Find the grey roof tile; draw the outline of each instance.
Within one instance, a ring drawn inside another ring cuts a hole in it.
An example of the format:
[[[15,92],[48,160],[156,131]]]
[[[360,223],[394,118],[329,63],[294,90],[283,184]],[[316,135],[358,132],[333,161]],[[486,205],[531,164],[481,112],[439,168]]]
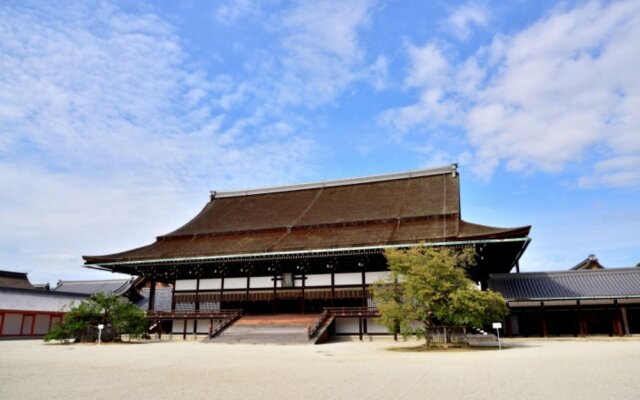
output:
[[[109,280],[68,281],[60,281],[57,287],[52,290],[70,293],[91,294],[102,292],[103,293],[123,294],[130,286],[133,282],[134,278],[129,279]]]
[[[625,268],[623,269],[577,270],[572,271],[500,274],[491,275],[488,284],[490,289],[502,293],[507,300],[547,299],[607,298],[640,297],[640,268]]]
[[[156,288],[155,297],[155,303],[154,307],[155,311],[171,311],[172,295],[172,288]],[[140,293],[143,298],[136,303],[142,310],[147,311],[148,309],[150,289],[148,288],[141,288]]]
[[[51,312],[68,311],[68,306],[72,303],[78,304],[88,296],[80,294],[47,291],[32,289],[4,288],[0,288],[0,310],[45,311]]]

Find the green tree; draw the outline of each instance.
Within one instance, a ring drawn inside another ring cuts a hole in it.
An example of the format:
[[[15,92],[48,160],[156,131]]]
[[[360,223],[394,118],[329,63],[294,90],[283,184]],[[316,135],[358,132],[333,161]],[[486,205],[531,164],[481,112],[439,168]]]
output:
[[[121,334],[127,334],[131,337],[138,338],[146,334],[147,321],[145,313],[127,299],[111,294],[97,293],[84,300],[77,306],[73,307],[65,316],[63,323],[51,329],[44,339],[45,341],[56,340],[67,341],[74,339],[85,341],[93,341],[97,339],[97,326],[102,323],[104,327],[101,340],[108,341],[118,340]]]
[[[461,325],[478,327],[493,321],[501,320],[508,312],[505,300],[499,293],[479,290],[474,282],[466,277],[464,272],[475,265],[475,255],[472,248],[456,251],[446,248],[435,248],[420,246],[405,250],[387,250],[385,253],[391,273],[388,279],[377,282],[373,287],[374,298],[381,315],[380,321],[391,332],[399,331],[404,336],[415,335],[419,338],[426,338],[429,347],[428,328],[438,325]]]

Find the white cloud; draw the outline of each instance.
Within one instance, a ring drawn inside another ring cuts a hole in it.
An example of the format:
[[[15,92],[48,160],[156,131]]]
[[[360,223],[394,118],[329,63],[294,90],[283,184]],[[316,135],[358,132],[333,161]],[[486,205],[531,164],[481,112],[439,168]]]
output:
[[[443,57],[444,51],[436,43],[428,43],[422,47],[410,46],[408,51],[411,65],[406,81],[421,89],[420,100],[414,104],[386,111],[381,117],[382,122],[397,129],[406,130],[422,126],[454,125],[465,129],[468,142],[473,148],[475,172],[487,179],[502,162],[508,170],[558,172],[571,162],[591,162],[594,176],[583,176],[582,183],[597,183],[616,186],[632,186],[640,184],[640,176],[632,160],[640,151],[640,121],[636,113],[640,106],[640,76],[637,71],[640,60],[637,44],[640,40],[640,3],[629,1],[604,4],[592,2],[568,11],[558,10],[513,36],[496,36],[491,46],[480,49],[469,59],[456,63]]]
[[[484,27],[488,25],[490,19],[488,9],[480,4],[468,3],[456,8],[446,20],[446,27],[459,39],[463,40],[468,38],[471,33],[473,26]]]
[[[227,25],[233,24],[242,17],[251,17],[259,15],[261,11],[261,7],[264,2],[257,0],[229,0],[222,2],[214,11],[214,17],[216,21],[222,24]]]
[[[276,15],[270,22],[271,28],[280,39],[279,62],[282,68],[282,75],[277,78],[274,101],[280,105],[302,105],[313,108],[330,103],[355,81],[370,81],[376,87],[382,87],[381,79],[386,75],[386,60],[380,57],[369,66],[366,62],[365,53],[359,42],[358,34],[360,30],[366,28],[369,22],[372,2],[368,0],[350,0],[338,2],[326,1],[300,2]]]
[[[7,267],[30,271],[32,280],[51,280],[82,275],[80,254],[119,251],[149,242],[157,235],[173,229],[193,216],[207,199],[207,190],[285,182],[305,176],[313,164],[312,141],[299,133],[299,126],[281,127],[276,135],[255,135],[262,125],[270,126],[280,120],[259,114],[245,116],[228,113],[243,105],[251,88],[229,76],[220,75],[211,79],[206,72],[193,68],[172,26],[153,14],[129,14],[106,3],[61,8],[39,8],[0,6],[0,52],[2,59],[0,78],[0,217],[4,229],[0,233],[0,242]],[[75,254],[75,261],[54,255]]]

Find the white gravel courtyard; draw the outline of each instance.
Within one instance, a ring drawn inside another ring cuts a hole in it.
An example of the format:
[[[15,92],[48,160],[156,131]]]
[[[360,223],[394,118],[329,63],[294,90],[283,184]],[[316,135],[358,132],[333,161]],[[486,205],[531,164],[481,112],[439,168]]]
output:
[[[640,399],[640,339],[596,339],[545,340],[539,339],[507,341],[511,348],[504,350],[468,350],[420,352],[390,351],[389,347],[409,347],[417,345],[414,341],[396,344],[391,341],[359,342],[339,342],[322,345],[246,345],[206,344],[193,341],[154,342],[145,344],[69,345],[47,345],[40,341],[0,341],[0,399],[251,399],[255,398],[278,399],[539,399]]]

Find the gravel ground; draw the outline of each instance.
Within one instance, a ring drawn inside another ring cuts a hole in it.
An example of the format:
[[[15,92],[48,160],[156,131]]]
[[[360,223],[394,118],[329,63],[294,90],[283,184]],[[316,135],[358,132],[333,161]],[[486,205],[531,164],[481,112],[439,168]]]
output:
[[[290,399],[399,399],[418,398],[441,399],[635,399],[640,399],[640,339],[507,340],[508,350],[461,350],[418,352],[405,350],[417,344],[413,341],[397,344],[385,340],[370,342],[339,342],[322,345],[271,345],[207,344],[194,341],[153,342],[140,344],[66,345],[48,345],[38,341],[0,341],[0,399],[202,399],[206,398],[239,399],[267,398]]]

